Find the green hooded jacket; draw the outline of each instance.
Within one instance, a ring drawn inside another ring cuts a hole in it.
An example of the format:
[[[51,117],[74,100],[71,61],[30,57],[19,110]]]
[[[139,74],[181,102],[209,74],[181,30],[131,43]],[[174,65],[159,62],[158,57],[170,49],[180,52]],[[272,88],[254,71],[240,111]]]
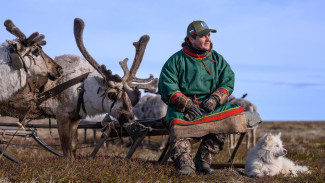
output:
[[[188,97],[199,102],[199,103],[205,100],[212,93],[217,89],[221,89],[226,92],[229,96],[232,94],[234,87],[235,74],[234,73],[225,59],[219,54],[216,51],[212,50],[204,55],[199,56],[183,48],[183,49],[177,52],[167,60],[162,69],[159,80],[158,88],[158,92],[161,96],[162,99],[168,106],[166,117],[166,121],[170,126],[174,125],[173,121],[180,124],[193,124],[201,121],[206,122],[211,120],[222,119],[230,115],[241,113],[243,109],[239,109],[238,105],[231,105],[227,102],[209,113],[197,117],[189,121],[185,120],[184,117],[185,113],[179,112],[177,111],[169,105],[171,101],[176,94],[183,94]],[[235,109],[237,112],[233,113]]]

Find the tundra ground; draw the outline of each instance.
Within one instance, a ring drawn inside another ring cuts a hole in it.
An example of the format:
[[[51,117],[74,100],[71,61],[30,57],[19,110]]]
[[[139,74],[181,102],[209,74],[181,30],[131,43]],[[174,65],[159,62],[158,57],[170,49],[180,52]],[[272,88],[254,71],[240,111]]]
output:
[[[104,147],[101,148],[94,159],[87,156],[92,152],[93,148],[91,143],[93,134],[92,130],[88,130],[87,144],[80,144],[77,152],[78,158],[73,161],[57,157],[44,150],[39,146],[30,138],[15,137],[11,145],[7,148],[7,152],[24,162],[18,165],[9,161],[5,158],[1,156],[0,163],[0,182],[325,182],[325,132],[325,121],[269,121],[263,123],[258,127],[257,136],[259,138],[267,132],[277,133],[282,131],[282,137],[285,147],[288,151],[287,157],[295,162],[295,163],[308,166],[312,173],[308,175],[299,174],[297,177],[287,177],[280,175],[258,179],[246,177],[244,169],[235,169],[227,168],[217,170],[217,174],[213,175],[206,175],[198,173],[196,177],[184,176],[178,176],[177,171],[171,162],[165,165],[155,163],[162,151],[158,151],[160,139],[159,137],[150,137],[150,144],[147,139],[142,147],[138,148],[131,159],[124,159],[128,150],[125,143],[128,139],[124,138],[124,144],[118,139],[113,140]],[[51,129],[51,136],[49,129],[38,130],[40,137],[57,149],[60,150],[58,137],[56,129]],[[231,151],[226,144],[224,150],[219,154],[214,157],[214,163],[221,162],[226,162],[229,158]],[[247,152],[244,144],[242,144],[235,158],[235,163],[245,163],[248,152]],[[83,142],[83,129],[79,129],[79,142]],[[193,156],[195,153],[199,144],[193,144]],[[101,132],[98,131],[96,136],[98,140]],[[0,121],[9,120],[1,118]],[[36,121],[40,123],[45,123],[42,121]]]

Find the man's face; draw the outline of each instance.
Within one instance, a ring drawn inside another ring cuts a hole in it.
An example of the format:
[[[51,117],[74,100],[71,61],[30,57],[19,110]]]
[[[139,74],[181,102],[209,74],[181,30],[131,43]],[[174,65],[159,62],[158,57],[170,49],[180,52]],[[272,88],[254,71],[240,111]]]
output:
[[[196,39],[195,39],[191,37],[189,37],[190,43],[191,41],[192,46],[198,49],[205,50],[207,51],[210,50],[211,43],[210,34],[208,34],[204,36],[196,36]]]

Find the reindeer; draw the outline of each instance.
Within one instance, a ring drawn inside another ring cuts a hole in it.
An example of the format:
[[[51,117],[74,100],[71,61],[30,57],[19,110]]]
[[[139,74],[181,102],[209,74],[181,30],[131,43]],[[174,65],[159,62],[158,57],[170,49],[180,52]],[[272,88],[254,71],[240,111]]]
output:
[[[235,98],[235,96],[231,95],[228,100],[230,104],[236,104],[244,108],[245,110],[243,111],[248,112],[258,112],[257,106],[244,98],[248,95],[247,94],[246,92],[241,98]],[[250,143],[252,143],[252,146],[255,146],[256,142],[256,134],[257,126],[253,126],[255,127],[249,128],[247,128],[248,132],[246,136],[246,149],[249,149],[250,147]],[[230,148],[234,148],[235,146],[235,140],[236,142],[238,138],[238,135],[234,134],[230,134],[229,136],[229,140]],[[249,127],[249,123],[248,126]]]
[[[160,118],[165,117],[167,109],[167,105],[161,100],[161,96],[159,94],[157,95],[146,95],[140,99],[140,100],[137,105],[133,107],[133,111],[135,115],[138,119],[151,118]]]
[[[57,79],[62,73],[62,67],[56,63],[43,51],[41,46],[45,45],[46,41],[44,40],[45,36],[36,32],[32,33],[27,39],[25,34],[20,31],[20,29],[15,26],[11,20],[6,20],[4,24],[8,32],[9,32],[18,38],[14,40],[8,40],[0,45],[0,69],[1,73],[0,82],[0,102],[5,102],[9,98],[15,93],[22,88],[27,84],[27,79],[33,76],[43,76],[47,77],[52,80]]]
[[[134,115],[132,111],[132,106],[136,105],[140,99],[141,93],[139,89],[144,89],[151,92],[155,92],[159,80],[151,75],[146,79],[140,79],[135,76],[143,57],[146,46],[149,40],[149,35],[142,36],[139,41],[134,43],[136,50],[135,58],[130,70],[128,69],[127,64],[128,59],[124,59],[120,64],[124,72],[124,76],[113,75],[111,70],[107,70],[104,65],[99,65],[91,56],[87,51],[83,43],[82,34],[84,27],[84,22],[80,19],[76,18],[74,22],[74,34],[78,48],[86,59],[73,55],[64,55],[56,57],[55,60],[64,67],[64,75],[55,81],[48,81],[44,87],[45,93],[61,86],[61,84],[71,80],[81,75],[85,78],[78,83],[71,86],[55,96],[47,99],[32,109],[29,114],[31,118],[35,119],[39,118],[50,117],[56,118],[57,122],[61,145],[64,156],[69,158],[74,159],[76,155],[77,141],[77,128],[81,120],[88,116],[92,116],[106,113],[117,119],[121,125],[133,123]],[[19,93],[20,98],[13,98],[11,103],[18,103],[22,104],[29,103],[34,103],[41,98],[35,98],[34,93],[30,92],[26,89]],[[21,115],[23,115],[22,111],[23,105],[11,106],[10,110],[14,110]]]

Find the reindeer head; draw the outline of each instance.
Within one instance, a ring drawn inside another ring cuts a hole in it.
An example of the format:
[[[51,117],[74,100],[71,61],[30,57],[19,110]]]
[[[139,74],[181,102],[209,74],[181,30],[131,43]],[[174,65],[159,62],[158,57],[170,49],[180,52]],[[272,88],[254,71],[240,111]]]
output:
[[[5,20],[4,24],[6,28],[9,32],[17,37],[17,40],[8,41],[10,54],[11,59],[13,68],[17,70],[22,68],[26,71],[29,76],[46,76],[50,78],[48,79],[54,80],[58,78],[62,73],[62,67],[55,62],[43,51],[41,46],[45,45],[46,41],[44,40],[45,36],[36,32],[32,34],[27,38],[20,30],[20,29],[15,26],[11,20]]]
[[[136,53],[135,58],[130,70],[128,69],[127,64],[128,59],[124,59],[120,64],[124,72],[124,76],[121,78],[120,76],[112,74],[111,70],[106,69],[105,65],[99,65],[91,56],[87,51],[83,43],[82,35],[84,27],[84,23],[81,19],[77,18],[74,21],[74,33],[77,45],[79,49],[88,62],[99,72],[102,77],[97,77],[96,79],[100,87],[97,92],[103,99],[103,109],[105,106],[111,109],[107,110],[111,112],[108,114],[114,117],[120,122],[120,124],[133,122],[134,115],[131,107],[136,105],[140,99],[141,95],[140,89],[144,89],[147,91],[153,92],[157,89],[158,79],[150,75],[150,77],[146,79],[140,79],[135,77],[137,71],[139,67],[143,57],[146,46],[149,40],[149,36],[147,35],[142,36],[139,41],[133,44],[136,49]],[[108,102],[104,102],[105,98],[109,100]],[[138,82],[135,84],[131,82]]]

